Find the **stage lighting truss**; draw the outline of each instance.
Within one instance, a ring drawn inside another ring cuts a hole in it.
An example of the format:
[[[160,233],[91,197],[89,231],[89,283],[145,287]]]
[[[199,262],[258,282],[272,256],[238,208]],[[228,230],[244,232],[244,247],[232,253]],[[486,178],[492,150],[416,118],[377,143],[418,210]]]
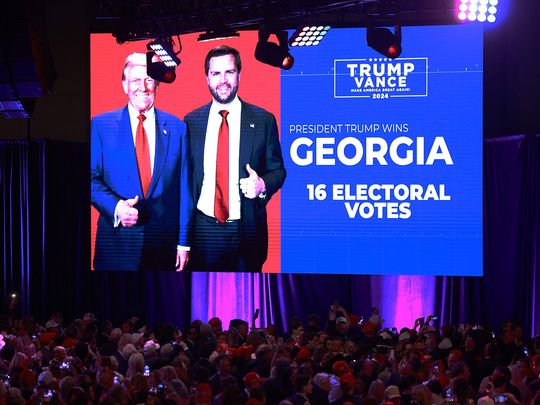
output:
[[[197,41],[201,42],[205,42],[224,39],[233,38],[239,37],[239,32],[231,28],[224,25],[218,25],[220,26],[215,26],[209,29],[205,32],[199,35]]]
[[[457,19],[464,22],[467,21],[474,21],[494,23],[496,19],[498,0],[457,0]]]
[[[394,34],[387,28],[376,28],[368,25],[366,35],[367,45],[379,53],[389,58],[394,59],[400,56],[402,51],[401,42],[402,44],[401,30],[401,26],[394,26]]]
[[[311,26],[305,26],[296,30],[289,39],[289,43],[291,47],[315,46],[319,45],[326,35],[331,27],[328,25],[313,25]]]
[[[289,53],[288,42],[288,33],[285,31],[273,31],[262,28],[259,31],[259,38],[255,52],[255,58],[259,61],[266,64],[286,70],[291,69],[294,63],[294,57]],[[278,40],[279,45],[268,40],[271,34],[274,34]]]

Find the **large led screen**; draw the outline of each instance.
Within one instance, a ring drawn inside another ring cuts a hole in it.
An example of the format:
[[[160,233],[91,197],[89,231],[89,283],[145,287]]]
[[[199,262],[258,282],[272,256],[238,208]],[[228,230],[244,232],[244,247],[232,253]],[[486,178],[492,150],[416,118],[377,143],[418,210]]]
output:
[[[229,221],[234,227],[230,237],[215,236],[215,246],[237,236],[250,253],[257,252],[264,273],[482,275],[482,27],[474,26],[402,27],[403,53],[395,60],[385,58],[366,45],[366,29],[331,29],[318,46],[290,47],[296,62],[291,70],[283,71],[256,61],[254,53],[258,37],[256,32],[242,32],[240,38],[198,43],[196,34],[182,36],[181,64],[176,70],[177,79],[171,84],[160,83],[155,93],[156,144],[151,144],[153,170],[149,193],[166,193],[155,202],[138,195],[141,184],[137,170],[136,119],[123,116],[129,99],[122,74],[126,57],[134,52],[146,53],[146,41],[118,45],[111,35],[100,34],[91,36],[92,193],[92,268],[99,270],[140,270],[140,257],[132,254],[133,247],[144,256],[148,243],[190,244],[191,253],[198,248],[193,224],[203,216],[213,222],[211,210],[201,214],[199,207],[213,206],[195,186],[206,177],[207,131],[220,125],[207,119],[212,97],[205,69],[205,55],[214,47],[225,44],[238,50],[243,64],[238,79],[238,92],[242,105],[242,119],[230,128],[240,134],[239,144],[230,144],[240,155],[237,179],[252,177],[245,165],[251,163],[258,177],[265,179],[270,199],[263,193],[248,200],[237,182],[231,185],[237,202],[237,214]],[[114,221],[114,205],[118,199],[129,200],[140,213],[137,223],[127,229]],[[174,270],[174,254],[158,250],[146,260],[146,269]],[[153,227],[151,214],[145,215],[145,203],[165,213],[167,204],[173,206],[174,219],[165,220]],[[114,259],[115,266],[97,265],[94,256],[97,248]],[[186,190],[195,190],[190,220],[186,219]],[[220,271],[253,271],[248,267],[230,265]],[[172,193],[161,187],[166,181],[175,182]],[[192,261],[186,271],[215,271],[194,266]],[[163,255],[169,258],[165,269],[157,265]],[[286,175],[270,172],[282,164]],[[110,140],[122,133],[125,143]],[[178,234],[192,232],[187,240]],[[243,114],[253,107],[253,117]],[[177,118],[189,123],[186,130]],[[108,207],[99,204],[111,200]],[[212,154],[215,168],[216,151]],[[136,187],[126,186],[131,180]]]

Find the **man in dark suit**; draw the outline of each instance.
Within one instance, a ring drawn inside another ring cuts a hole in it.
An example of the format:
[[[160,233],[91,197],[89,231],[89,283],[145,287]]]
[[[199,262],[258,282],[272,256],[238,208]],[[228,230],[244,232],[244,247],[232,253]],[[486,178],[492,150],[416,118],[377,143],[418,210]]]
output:
[[[189,147],[185,125],[180,119],[153,107],[159,84],[147,75],[145,54],[135,53],[127,56],[122,77],[122,84],[129,101],[126,107],[93,117],[91,134],[91,202],[100,214],[97,231],[94,260],[94,270],[160,270],[185,269],[189,256],[189,234],[192,215],[192,203],[189,168]]]
[[[212,102],[188,114],[185,118],[189,133],[193,169],[193,197],[197,208],[194,221],[195,227],[191,267],[195,271],[241,271],[260,272],[267,257],[268,237],[266,206],[271,197],[281,188],[286,176],[275,117],[269,112],[240,100],[237,95],[241,69],[240,55],[236,49],[225,46],[219,46],[208,53],[205,62],[205,70],[208,87],[213,97]]]

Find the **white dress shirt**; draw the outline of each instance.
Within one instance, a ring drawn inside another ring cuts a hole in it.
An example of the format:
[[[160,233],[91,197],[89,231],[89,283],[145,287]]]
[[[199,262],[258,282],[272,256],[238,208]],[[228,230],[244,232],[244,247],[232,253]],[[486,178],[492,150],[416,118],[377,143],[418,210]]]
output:
[[[241,212],[240,208],[239,167],[240,133],[241,115],[241,102],[237,96],[233,101],[227,105],[222,105],[213,100],[210,110],[207,126],[204,150],[204,174],[200,196],[196,207],[207,216],[214,217],[214,205],[216,182],[216,169],[218,136],[222,118],[218,111],[225,110],[229,112],[227,119],[229,131],[229,220],[240,220]]]

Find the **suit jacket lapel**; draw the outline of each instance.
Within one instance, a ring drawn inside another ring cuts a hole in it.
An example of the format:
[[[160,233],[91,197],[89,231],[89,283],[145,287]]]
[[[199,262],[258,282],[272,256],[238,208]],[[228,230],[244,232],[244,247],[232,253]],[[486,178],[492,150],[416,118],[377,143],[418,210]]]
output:
[[[154,167],[150,187],[148,193],[149,197],[155,189],[160,177],[165,164],[168,151],[170,138],[169,133],[168,124],[159,110],[155,109],[156,129],[155,138],[155,146]]]
[[[208,122],[211,103],[204,106],[200,111],[200,117],[194,117],[193,123],[194,127],[190,131],[190,135],[192,138],[192,142],[191,146],[193,147],[192,154],[194,157],[193,161],[195,166],[194,170],[198,194],[199,194],[202,186],[204,171],[204,152],[206,133]]]
[[[130,189],[132,186],[133,194],[130,198],[136,195],[142,196],[142,189],[139,174],[135,148],[128,107],[126,106],[122,111],[119,123],[119,133],[118,135],[121,140],[120,144],[122,149],[119,158],[125,157],[125,166],[128,170],[127,173],[132,173]]]
[[[239,178],[247,177],[248,175],[246,168],[246,164],[250,162],[253,146],[254,137],[256,129],[256,124],[253,119],[253,114],[249,105],[243,102],[242,103],[240,129],[240,140],[239,163]]]

